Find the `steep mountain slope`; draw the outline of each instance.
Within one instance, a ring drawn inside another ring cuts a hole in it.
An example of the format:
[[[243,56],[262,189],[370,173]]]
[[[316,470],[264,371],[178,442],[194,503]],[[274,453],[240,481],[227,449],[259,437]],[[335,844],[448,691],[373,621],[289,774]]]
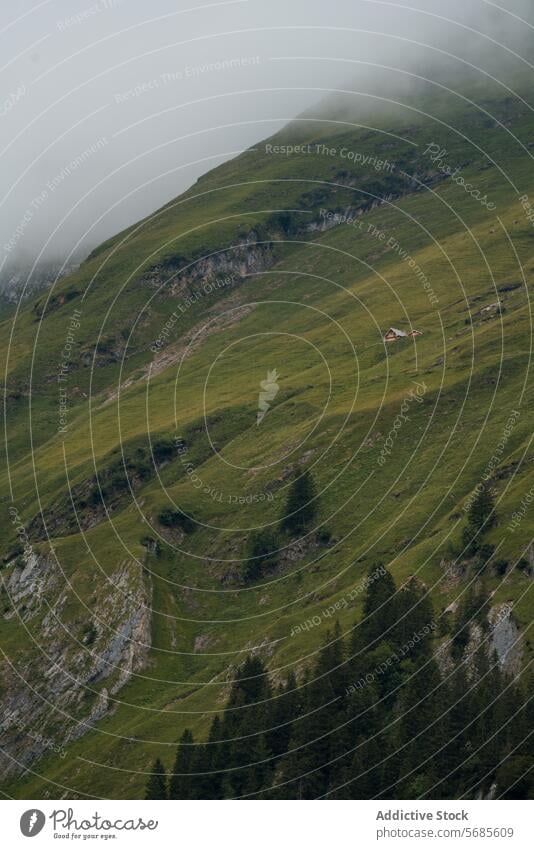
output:
[[[448,636],[448,611],[476,580],[489,595],[492,617],[507,603],[508,640],[494,643],[513,672],[530,661],[532,513],[528,511],[533,485],[530,279],[534,268],[534,232],[520,197],[534,196],[534,113],[523,99],[493,89],[470,98],[432,89],[400,109],[391,105],[375,117],[344,101],[300,121],[202,178],[188,192],[138,225],[105,243],[74,273],[2,325],[6,423],[2,477],[5,517],[1,530],[4,559],[0,640],[3,653],[2,732],[7,794],[30,798],[61,795],[135,797],[142,794],[149,766],[156,756],[168,757],[186,725],[201,739],[226,697],[234,670],[251,651],[262,653],[275,680],[292,669],[301,674],[336,615],[344,630],[352,627],[362,599],[358,589],[372,563],[385,562],[399,584],[415,573],[425,583],[440,619],[439,639]],[[279,535],[277,563],[257,582],[245,580],[249,538],[258,527],[276,531],[291,480],[302,470],[311,470],[318,491],[316,524],[298,541]],[[482,576],[461,543],[469,498],[486,475],[495,489],[498,521],[483,538],[497,548]],[[382,336],[390,326],[422,333],[385,344]]]

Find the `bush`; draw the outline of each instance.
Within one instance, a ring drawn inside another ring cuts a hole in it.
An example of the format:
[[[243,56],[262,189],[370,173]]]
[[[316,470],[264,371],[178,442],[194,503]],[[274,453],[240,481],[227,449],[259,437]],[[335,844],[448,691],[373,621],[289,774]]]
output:
[[[525,558],[520,558],[518,562],[516,567],[519,571],[523,572],[528,575],[531,573],[531,567],[529,561]]]
[[[154,442],[152,446],[153,457],[157,464],[159,464],[172,458],[176,452],[176,446],[173,440],[167,437],[168,438],[161,438]]]
[[[268,530],[262,530],[257,532],[252,533],[249,539],[247,560],[245,572],[245,581],[248,583],[259,580],[264,577],[266,572],[276,567],[278,560],[277,550],[279,547],[279,542],[275,534]]]
[[[105,488],[101,488],[97,485],[92,488],[87,498],[87,504],[91,507],[97,507],[101,505],[103,498],[105,498],[106,492]]]
[[[331,539],[331,531],[326,528],[321,528],[317,533],[316,537],[319,544],[325,545],[329,543]]]
[[[190,533],[194,531],[196,527],[196,521],[179,509],[164,508],[158,515],[158,520],[161,525],[171,528],[179,528],[185,532],[183,533]]]
[[[509,565],[508,561],[503,559],[498,559],[494,564],[494,568],[497,575],[501,577],[505,575]]]

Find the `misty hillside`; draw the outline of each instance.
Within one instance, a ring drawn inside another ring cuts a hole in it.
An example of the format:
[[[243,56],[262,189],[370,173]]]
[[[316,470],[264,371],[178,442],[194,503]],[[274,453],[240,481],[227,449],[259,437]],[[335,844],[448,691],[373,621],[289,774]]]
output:
[[[4,267],[0,275],[0,320],[3,320],[15,313],[18,305],[34,298],[40,292],[47,289],[55,284],[57,280],[73,272],[77,266],[77,262],[70,264],[66,267],[62,264],[47,262],[37,262],[33,268],[31,264],[13,263]]]
[[[189,190],[153,214],[97,247],[76,271],[33,298],[0,326],[6,417],[2,456],[2,741],[6,794],[19,798],[50,796],[141,798],[155,758],[171,768],[177,743],[186,728],[205,742],[214,716],[239,703],[232,681],[251,655],[268,674],[271,688],[286,687],[290,674],[305,689],[318,652],[338,620],[345,653],[361,618],[369,575],[382,564],[398,589],[412,585],[432,622],[427,653],[444,676],[474,655],[495,666],[501,681],[517,682],[531,661],[533,487],[531,344],[534,176],[534,114],[526,100],[500,86],[458,95],[429,84],[401,109],[385,102],[377,115],[341,95],[200,178]],[[503,780],[495,758],[479,780],[461,786],[486,795]],[[305,479],[306,517],[294,506],[298,521],[285,521],[298,478]],[[490,492],[490,509],[475,529],[472,506],[481,492]],[[329,694],[320,693],[315,706],[319,713]]]

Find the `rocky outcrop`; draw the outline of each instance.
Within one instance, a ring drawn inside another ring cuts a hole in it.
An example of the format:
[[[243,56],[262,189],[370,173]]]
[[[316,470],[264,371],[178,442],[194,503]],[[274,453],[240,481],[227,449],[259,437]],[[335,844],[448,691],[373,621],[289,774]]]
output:
[[[53,751],[63,756],[68,742],[82,735],[114,707],[113,697],[132,676],[146,665],[151,643],[151,585],[139,562],[126,560],[108,577],[100,573],[95,577],[95,586],[90,604],[85,605],[77,595],[75,581],[71,585],[53,551],[47,555],[32,552],[21,565],[14,565],[5,585],[9,608],[4,615],[13,628],[20,627],[30,648],[15,654],[6,652],[0,664],[3,688],[0,718],[0,742],[3,776],[9,777],[32,765],[47,751]]]
[[[485,622],[472,621],[468,627],[469,634],[467,644],[463,653],[462,660],[465,664],[468,677],[475,675],[475,658],[482,645],[489,658],[496,658],[500,667],[507,675],[516,676],[521,672],[522,665],[523,649],[520,631],[513,617],[512,611],[514,606],[510,603],[496,604],[490,609]],[[451,674],[455,665],[452,654],[452,638],[446,638],[437,649],[436,658],[442,674]],[[452,604],[444,612],[454,612]]]
[[[522,645],[519,629],[513,618],[512,611],[513,607],[509,602],[491,607],[488,617],[490,628],[490,643],[492,652],[495,652],[502,668],[511,675],[516,675],[520,673],[522,664]]]
[[[190,259],[180,256],[172,257],[155,265],[146,271],[140,279],[140,283],[157,289],[160,295],[174,297],[186,295],[195,283],[206,283],[222,276],[232,276],[237,280],[264,270],[275,262],[275,254],[267,237],[252,229],[248,234],[229,247],[195,259]]]

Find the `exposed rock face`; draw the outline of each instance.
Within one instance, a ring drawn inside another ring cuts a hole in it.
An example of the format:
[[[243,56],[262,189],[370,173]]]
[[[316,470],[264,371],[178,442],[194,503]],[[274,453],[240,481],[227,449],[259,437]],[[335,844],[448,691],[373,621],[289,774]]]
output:
[[[512,605],[506,603],[492,607],[488,616],[491,632],[491,649],[496,652],[501,667],[510,674],[517,675],[521,671],[522,649],[519,629],[512,616]]]
[[[512,616],[512,605],[508,603],[492,606],[488,614],[487,623],[483,625],[477,622],[472,622],[469,627],[469,639],[462,659],[466,664],[466,671],[468,676],[472,676],[474,671],[474,657],[483,644],[490,659],[496,654],[501,669],[508,675],[515,676],[521,672],[523,648],[519,629]],[[445,639],[438,649],[436,658],[441,670],[442,674],[449,674],[453,671],[454,663],[451,653],[451,639]]]
[[[95,576],[95,588],[90,609],[76,596],[76,586],[70,586],[54,553],[43,555],[32,552],[22,565],[15,565],[5,584],[10,606],[4,617],[19,624],[31,641],[31,648],[0,660],[2,684],[2,707],[0,715],[0,746],[3,752],[2,773],[6,778],[33,764],[47,751],[54,751],[64,757],[64,744],[80,736],[113,707],[112,698],[130,678],[146,664],[151,642],[151,588],[147,577],[138,562],[125,560],[108,578],[100,573]]]
[[[51,569],[53,558],[38,555],[32,551],[24,560],[24,565],[16,565],[7,581],[6,587],[12,603],[13,609],[6,613],[6,618],[13,618],[17,613],[25,623],[39,612],[44,602],[44,595],[46,588],[53,589],[56,583],[57,575]]]
[[[192,284],[214,280],[217,276],[232,275],[239,279],[264,270],[276,260],[270,243],[261,239],[258,233],[251,231],[245,238],[241,239],[229,248],[218,251],[194,261],[181,257],[172,258],[153,267],[146,271],[141,279],[141,283],[158,289],[161,295],[174,297],[186,294]]]
[[[258,242],[259,236],[252,230],[246,238],[241,240],[235,245],[193,262],[187,261],[181,257],[172,258],[149,269],[140,279],[140,285],[156,288],[158,296],[180,298],[183,311],[187,313],[191,304],[206,299],[214,292],[233,292],[234,296],[238,295],[240,286],[247,277],[258,273],[270,267],[276,261],[276,255],[270,242]],[[236,297],[211,304],[207,300],[204,318],[171,343],[155,349],[155,355],[150,363],[137,370],[121,384],[108,392],[104,404],[112,402],[136,382],[146,380],[189,357],[213,334],[228,329],[246,317],[257,306],[253,303],[241,304]]]

